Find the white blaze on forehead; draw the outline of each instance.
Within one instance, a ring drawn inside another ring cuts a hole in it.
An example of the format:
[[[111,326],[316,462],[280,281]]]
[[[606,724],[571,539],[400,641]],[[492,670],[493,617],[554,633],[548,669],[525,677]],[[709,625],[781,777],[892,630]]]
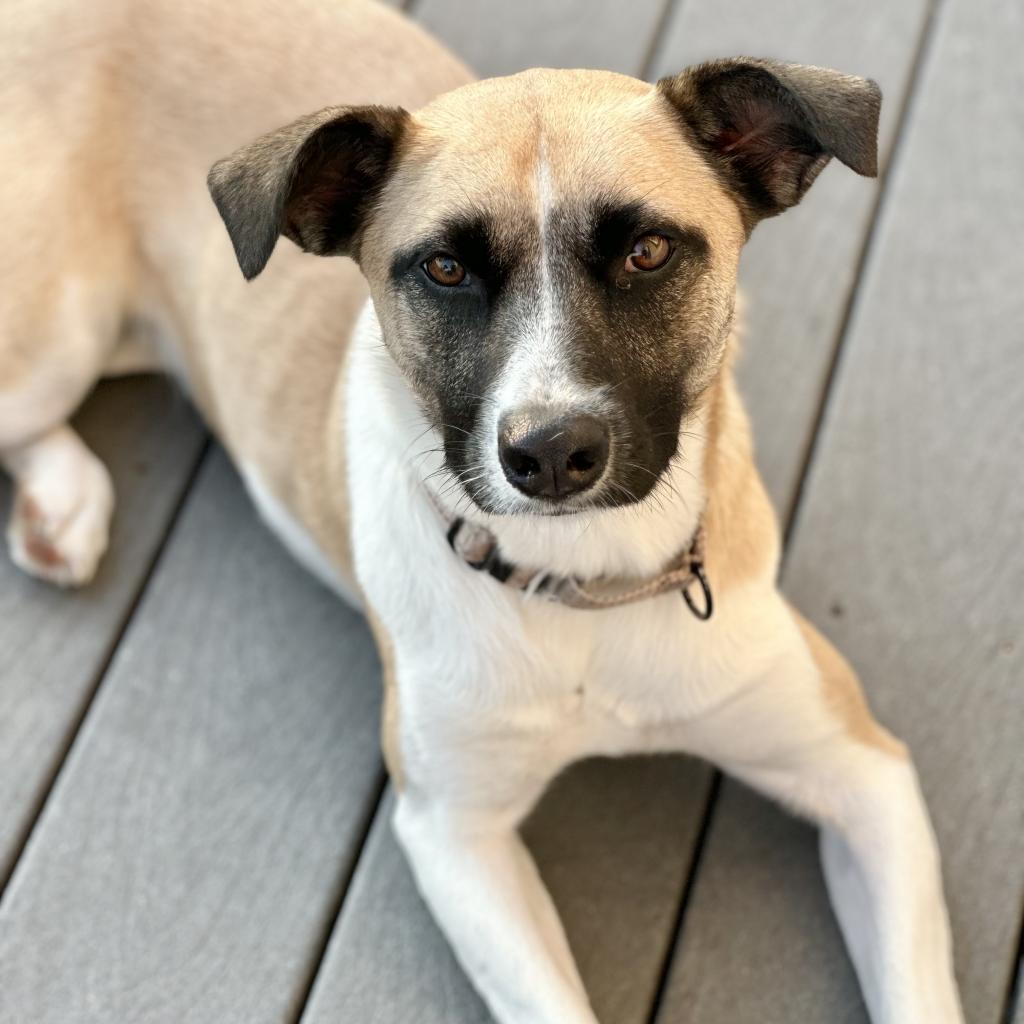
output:
[[[521,297],[521,314],[518,319],[519,331],[503,369],[496,377],[482,416],[482,428],[475,439],[478,461],[484,469],[492,499],[499,504],[521,504],[524,498],[506,482],[498,455],[499,424],[503,417],[524,409],[545,410],[553,417],[571,410],[598,411],[605,406],[606,389],[589,387],[578,381],[559,321],[563,314],[552,261],[554,251],[551,218],[557,199],[557,191],[549,157],[547,141],[541,132],[538,141],[535,175],[536,218],[540,247],[537,274],[527,278],[535,283],[536,291]]]
[[[496,417],[527,405],[544,405],[562,409],[586,403],[593,396],[574,379],[574,373],[559,325],[560,301],[552,265],[552,238],[551,215],[557,199],[546,139],[541,132],[538,142],[535,172],[536,221],[538,228],[540,250],[536,277],[536,293],[524,297],[521,331],[495,384],[493,395]]]
[[[554,190],[545,137],[542,132],[539,137],[536,171],[536,188],[538,208],[538,221],[540,248],[540,331],[554,337],[554,316],[555,298],[549,263],[549,219],[554,197]]]

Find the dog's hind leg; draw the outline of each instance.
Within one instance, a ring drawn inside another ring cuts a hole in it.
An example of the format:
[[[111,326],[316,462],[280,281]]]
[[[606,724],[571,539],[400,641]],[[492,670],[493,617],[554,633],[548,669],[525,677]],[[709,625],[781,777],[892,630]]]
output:
[[[66,422],[99,377],[116,344],[121,315],[118,300],[109,283],[69,277],[27,295],[8,295],[0,322],[0,462],[10,475],[16,488],[6,535],[12,560],[26,572],[63,586],[82,585],[91,579],[106,548],[115,496],[108,471]],[[25,304],[16,310],[12,304],[20,298]]]
[[[7,533],[7,538],[12,561],[26,572],[63,586],[82,585],[91,579],[107,546],[109,526],[114,504],[113,486],[106,468],[71,428],[65,425],[53,429],[33,442],[4,453],[3,462],[16,481],[16,491]]]
[[[774,637],[779,643],[771,665],[759,667],[738,695],[700,721],[700,750],[728,771],[821,825],[822,857],[829,891],[874,1024],[963,1024],[953,969],[951,932],[942,888],[939,853],[915,771],[906,749],[872,719],[852,669],[818,632],[776,596],[759,605],[759,621],[746,632]]]
[[[25,571],[61,585],[80,585],[90,580],[105,549],[114,500],[109,473],[66,423],[106,369],[117,347],[136,274],[134,231],[125,207],[123,153],[109,77],[90,64],[90,53],[82,54],[83,67],[58,83],[36,84],[38,92],[50,87],[45,119],[25,86],[24,95],[14,94],[0,117],[0,164],[11,169],[0,192],[0,410],[0,463],[14,479],[14,498],[7,534],[12,559]]]
[[[0,165],[5,169],[0,204],[0,463],[14,478],[14,502],[7,535],[13,560],[28,572],[65,586],[89,581],[106,546],[114,493],[107,471],[66,423],[103,373],[117,347],[137,275],[135,219],[129,200],[130,177],[123,162],[130,151],[122,132],[123,108],[98,27],[97,46],[61,49],[53,60],[33,60],[13,75],[0,114]]]

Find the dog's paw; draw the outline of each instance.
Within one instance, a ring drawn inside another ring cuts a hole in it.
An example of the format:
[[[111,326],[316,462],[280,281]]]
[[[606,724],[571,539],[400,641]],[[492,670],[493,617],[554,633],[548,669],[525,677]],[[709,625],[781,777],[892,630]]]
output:
[[[27,573],[63,587],[82,586],[91,580],[107,547],[114,500],[113,484],[105,467],[91,452],[84,451],[85,457],[76,459],[70,466],[66,460],[39,465],[34,473],[18,482],[7,534],[10,553],[14,563]]]

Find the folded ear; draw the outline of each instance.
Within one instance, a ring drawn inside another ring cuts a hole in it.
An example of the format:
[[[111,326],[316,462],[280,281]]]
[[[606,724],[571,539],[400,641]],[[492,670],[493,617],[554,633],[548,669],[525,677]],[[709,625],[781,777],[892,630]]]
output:
[[[320,255],[351,254],[362,224],[384,184],[410,116],[401,108],[366,107],[329,107],[260,138],[216,163],[208,174],[208,187],[230,236],[243,274],[250,280],[263,270],[281,233],[308,251]]]
[[[738,197],[748,227],[797,203],[831,157],[835,157],[861,175],[877,175],[877,129],[882,94],[874,81],[815,67],[745,57],[702,64],[660,81],[657,86],[677,110],[697,141]]]

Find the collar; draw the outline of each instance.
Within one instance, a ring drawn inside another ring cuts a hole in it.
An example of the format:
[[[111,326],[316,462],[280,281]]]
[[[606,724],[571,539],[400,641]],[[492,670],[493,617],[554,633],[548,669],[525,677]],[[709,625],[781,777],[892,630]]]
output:
[[[432,501],[447,526],[447,539],[453,551],[469,568],[486,573],[502,584],[530,595],[535,594],[574,609],[595,610],[612,608],[656,597],[672,591],[679,592],[693,615],[701,621],[709,620],[713,612],[712,592],[704,571],[704,528],[701,522],[690,542],[659,574],[646,578],[600,578],[585,581],[573,576],[563,576],[512,564],[502,558],[496,537],[484,527],[448,513],[431,493]],[[693,590],[700,590],[700,599],[694,600]]]

